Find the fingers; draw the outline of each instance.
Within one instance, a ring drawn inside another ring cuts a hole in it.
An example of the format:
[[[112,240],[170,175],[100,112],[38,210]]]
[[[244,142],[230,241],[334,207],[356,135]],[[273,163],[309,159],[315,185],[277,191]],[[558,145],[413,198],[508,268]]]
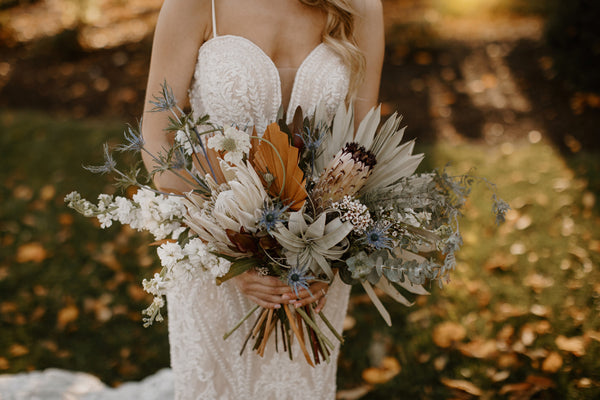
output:
[[[329,285],[324,282],[316,282],[310,285],[310,291],[304,289],[298,292],[298,296],[294,298],[290,299],[289,303],[294,305],[296,308],[301,307],[318,301],[317,308],[321,303],[321,299],[325,298]],[[290,295],[285,295],[281,296],[285,299],[285,298],[290,297]],[[324,306],[324,301],[321,307]],[[293,293],[292,296],[296,296]]]
[[[323,309],[325,305],[327,300],[327,296],[325,295],[319,299],[319,300],[316,307],[315,308],[315,313],[317,313],[317,314]]]
[[[275,301],[267,301],[263,299],[256,296],[250,295],[246,295],[248,299],[249,299],[253,302],[264,308],[273,309],[278,309],[282,306],[279,302]]]
[[[275,277],[263,276],[259,275],[256,271],[248,271],[233,278],[233,282],[238,288],[242,294],[255,303],[265,308],[280,308],[281,303],[287,301],[282,298],[283,294],[289,293],[293,290]]]

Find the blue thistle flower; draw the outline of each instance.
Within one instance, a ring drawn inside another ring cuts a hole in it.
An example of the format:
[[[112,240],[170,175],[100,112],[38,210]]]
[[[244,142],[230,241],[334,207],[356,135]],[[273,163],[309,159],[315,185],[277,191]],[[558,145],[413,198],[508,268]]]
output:
[[[286,220],[282,218],[283,213],[287,210],[288,206],[283,207],[278,203],[270,203],[265,201],[263,209],[261,210],[261,214],[258,220],[258,228],[264,228],[269,234],[276,227],[278,223],[282,223]]]
[[[316,279],[312,275],[307,275],[305,269],[299,266],[295,266],[290,268],[288,272],[286,277],[286,281],[287,285],[291,287],[296,295],[297,296],[299,295],[298,290],[305,289],[313,296],[309,288],[309,281]]]
[[[365,243],[369,246],[378,250],[385,249],[392,249],[392,238],[388,235],[388,231],[389,225],[375,224],[368,228],[363,235],[362,240]]]
[[[109,173],[115,170],[116,166],[116,162],[112,156],[109,149],[108,144],[104,144],[103,148],[104,154],[104,164],[99,166],[84,166],[84,170],[85,169],[93,173],[104,174]]]
[[[145,140],[141,134],[141,120],[137,129],[130,126],[128,126],[127,130],[124,132],[125,144],[122,144],[117,147],[117,151],[138,151],[142,150],[145,144]]]

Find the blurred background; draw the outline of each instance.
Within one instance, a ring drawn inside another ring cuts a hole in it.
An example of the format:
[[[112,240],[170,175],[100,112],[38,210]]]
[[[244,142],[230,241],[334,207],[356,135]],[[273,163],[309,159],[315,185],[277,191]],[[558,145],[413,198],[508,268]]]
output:
[[[500,195],[513,206],[504,225],[494,226],[489,192],[476,187],[461,226],[465,242],[453,281],[442,290],[431,286],[431,296],[415,298],[416,305],[409,309],[384,301],[393,315],[394,327],[387,327],[360,291],[354,292],[345,326],[345,341],[339,365],[338,383],[340,399],[471,399],[600,399],[600,206],[600,2],[594,0],[384,0],[387,47],[381,91],[384,113],[403,113],[407,138],[417,138],[417,150],[427,153],[422,170],[446,166],[457,175],[471,170],[497,184]],[[151,299],[141,289],[141,281],[159,267],[148,237],[117,225],[106,230],[63,206],[64,195],[76,189],[92,200],[101,192],[114,193],[111,178],[92,175],[80,167],[101,162],[102,142],[118,143],[126,123],[135,123],[141,115],[153,30],[161,0],[0,0],[0,375],[55,367],[92,373],[111,386],[146,377],[169,365],[166,323],[143,329],[140,312]]]

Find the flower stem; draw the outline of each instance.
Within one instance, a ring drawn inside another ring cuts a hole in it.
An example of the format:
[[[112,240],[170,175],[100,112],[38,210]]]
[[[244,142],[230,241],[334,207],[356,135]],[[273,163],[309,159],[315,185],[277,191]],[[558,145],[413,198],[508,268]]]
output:
[[[343,337],[339,334],[335,328],[327,318],[321,310],[318,314],[321,318],[323,321],[334,335],[340,342],[341,343],[345,342],[344,341]]]
[[[249,311],[232,329],[223,336],[223,340],[225,340],[230,336],[258,309],[261,306],[257,305]]]

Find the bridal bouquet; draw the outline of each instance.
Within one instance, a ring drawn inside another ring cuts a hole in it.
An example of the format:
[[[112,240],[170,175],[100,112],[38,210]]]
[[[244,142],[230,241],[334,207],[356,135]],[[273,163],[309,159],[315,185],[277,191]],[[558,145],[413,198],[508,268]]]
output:
[[[402,143],[401,119],[394,114],[380,125],[380,108],[372,109],[355,130],[352,108],[340,107],[331,123],[319,106],[312,117],[304,117],[299,109],[288,127],[282,115],[263,132],[231,126],[223,127],[211,123],[208,115],[197,119],[179,109],[167,85],[153,102],[156,111],[172,113],[169,131],[173,139],[171,147],[157,154],[148,153],[140,129],[129,128],[125,135],[126,143],[116,149],[122,151],[146,152],[156,164],[149,177],[169,171],[190,185],[187,193],[167,193],[140,183],[140,168],[134,167],[127,173],[119,170],[109,149],[105,146],[105,164],[87,168],[94,172],[116,174],[118,184],[124,187],[137,186],[139,190],[130,198],[101,194],[96,205],[73,192],[64,199],[69,206],[88,217],[97,217],[104,228],[118,221],[135,229],[151,231],[160,246],[157,250],[163,269],[151,279],[143,281],[144,289],[155,297],[144,313],[145,327],[162,319],[160,312],[169,281],[196,274],[211,274],[218,285],[250,269],[281,279],[297,293],[316,281],[332,282],[336,272],[346,284],[360,284],[387,323],[391,324],[390,316],[377,296],[374,287],[402,304],[412,305],[400,291],[426,295],[424,284],[445,283],[455,266],[455,253],[462,244],[458,223],[461,208],[475,178],[469,175],[453,177],[442,171],[414,174],[424,155],[412,155],[413,142]],[[295,308],[283,303],[280,309],[253,308],[224,338],[240,327],[245,320],[259,312],[243,346],[253,340],[253,350],[262,355],[272,334],[288,353],[293,340],[297,340],[307,362],[312,365],[328,359],[334,346],[323,330],[328,329],[339,341],[343,340],[322,312],[316,313],[314,305]],[[501,220],[509,206],[494,195],[494,211]]]

